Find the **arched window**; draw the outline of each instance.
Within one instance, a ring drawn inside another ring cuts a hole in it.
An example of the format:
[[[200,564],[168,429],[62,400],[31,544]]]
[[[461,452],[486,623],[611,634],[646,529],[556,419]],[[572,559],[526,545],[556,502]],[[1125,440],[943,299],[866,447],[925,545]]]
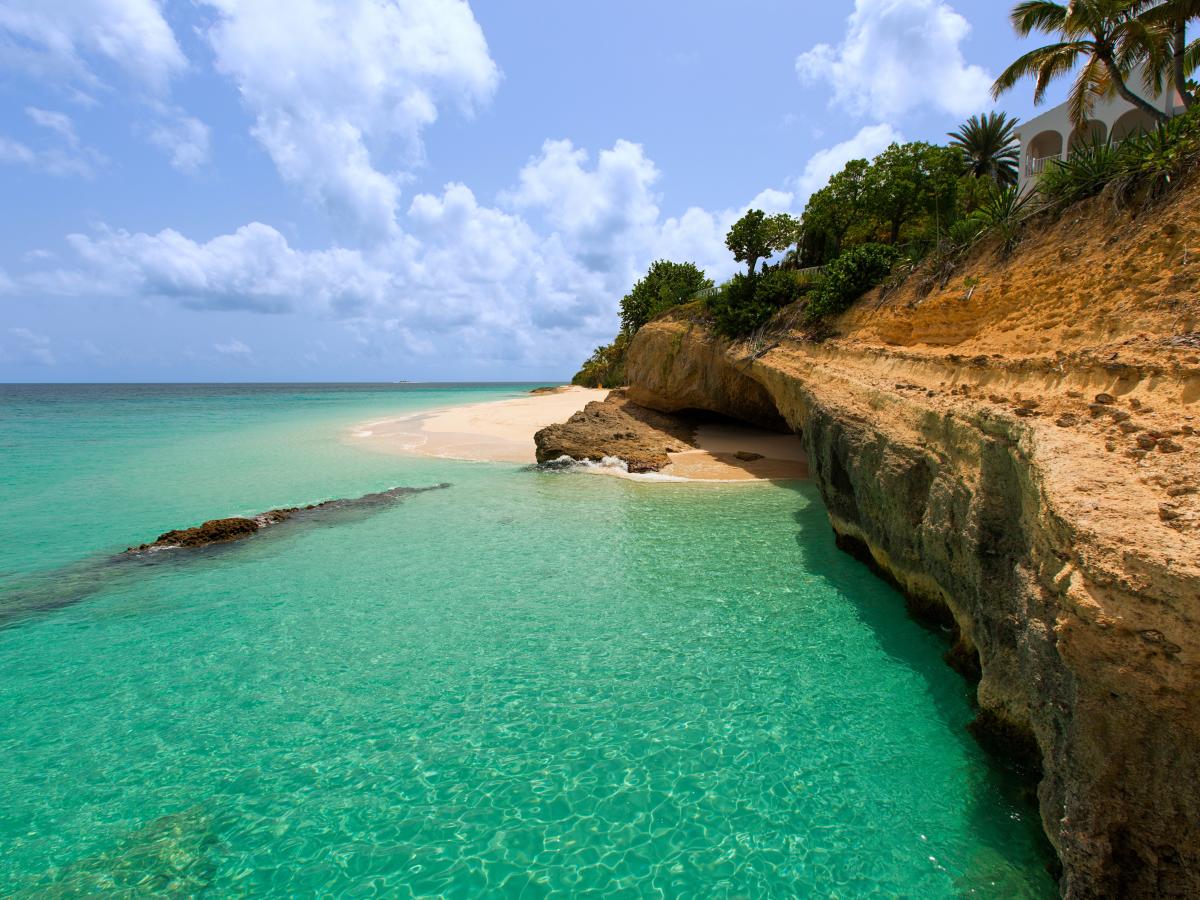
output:
[[[1096,120],[1090,120],[1086,124],[1076,127],[1072,134],[1069,146],[1071,153],[1082,147],[1084,148],[1106,142],[1108,138],[1107,126],[1103,122]]]
[[[1122,115],[1113,125],[1111,136],[1114,143],[1154,131],[1157,125],[1156,121],[1147,113],[1139,109],[1131,109]]]
[[[1062,158],[1064,140],[1062,136],[1058,131],[1048,130],[1038,134],[1030,141],[1025,156],[1026,162],[1025,166],[1027,175],[1038,175],[1044,170],[1048,161]]]

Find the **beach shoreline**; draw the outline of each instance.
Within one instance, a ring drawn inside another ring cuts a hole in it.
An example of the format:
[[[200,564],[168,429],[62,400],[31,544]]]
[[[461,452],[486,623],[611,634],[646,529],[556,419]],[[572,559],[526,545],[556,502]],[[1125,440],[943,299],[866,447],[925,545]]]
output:
[[[606,399],[608,390],[566,386],[558,389],[540,389],[522,397],[441,408],[358,424],[350,430],[348,439],[363,449],[391,454],[481,462],[499,462],[531,465],[536,463],[535,433],[543,428],[566,420],[592,402]],[[691,447],[668,455],[670,462],[657,473],[630,473],[615,459],[597,463],[578,462],[582,471],[648,481],[727,483],[799,479],[808,477],[807,462],[799,438],[732,423],[705,422],[697,425]]]

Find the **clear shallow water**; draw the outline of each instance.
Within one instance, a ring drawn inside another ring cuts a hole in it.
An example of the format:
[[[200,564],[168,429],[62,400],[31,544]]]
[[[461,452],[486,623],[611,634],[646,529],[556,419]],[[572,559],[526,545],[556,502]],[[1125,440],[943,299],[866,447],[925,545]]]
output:
[[[1034,813],[962,730],[971,715],[966,684],[941,663],[942,641],[905,618],[901,598],[834,547],[815,489],[804,483],[742,487],[632,483],[611,478],[379,455],[355,447],[346,430],[370,417],[515,394],[514,388],[397,386],[0,388],[0,611],[31,592],[79,601],[12,620],[0,632],[0,893],[85,894],[120,887],[167,893],[536,896],[557,892],[681,896],[1052,896]],[[413,496],[373,515],[265,535],[248,543],[162,565],[113,567],[102,560],[127,545],[205,518],[447,481],[452,488]]]

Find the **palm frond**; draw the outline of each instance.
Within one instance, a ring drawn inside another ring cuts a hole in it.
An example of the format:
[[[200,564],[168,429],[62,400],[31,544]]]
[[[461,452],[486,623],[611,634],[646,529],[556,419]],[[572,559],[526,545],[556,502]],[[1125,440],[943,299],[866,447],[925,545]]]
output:
[[[1062,31],[1068,17],[1068,7],[1050,0],[1026,0],[1017,4],[1009,15],[1014,28],[1021,37],[1027,36],[1036,30],[1046,33]]]
[[[1088,48],[1081,46],[1079,42],[1061,42],[1030,51],[1024,54],[1006,68],[996,80],[992,89],[992,97],[996,98],[1014,87],[1019,81],[1028,76],[1039,77],[1048,64],[1058,60],[1054,67],[1070,72],[1081,53],[1086,52]]]
[[[1093,57],[1084,66],[1078,75],[1068,98],[1068,111],[1071,121],[1078,126],[1085,124],[1089,118],[1094,107],[1095,100],[1111,91],[1111,81],[1103,63]]]

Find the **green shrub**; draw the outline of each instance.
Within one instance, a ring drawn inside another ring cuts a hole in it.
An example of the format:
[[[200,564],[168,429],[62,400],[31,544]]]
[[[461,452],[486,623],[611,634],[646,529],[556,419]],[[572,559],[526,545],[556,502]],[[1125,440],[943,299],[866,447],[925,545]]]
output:
[[[699,268],[690,262],[676,263],[665,260],[660,260],[653,263],[646,274],[620,302],[620,315],[623,331],[633,334],[648,321],[670,308],[691,301],[696,294],[705,289],[712,287],[712,283]]]
[[[1123,167],[1133,187],[1146,186],[1155,195],[1166,189],[1200,154],[1200,113],[1194,110],[1160,126],[1154,131],[1130,139],[1121,145]]]
[[[746,335],[765,324],[778,310],[796,301],[808,287],[805,277],[799,273],[779,266],[773,267],[768,266],[753,278],[741,272],[718,290],[707,302],[708,310],[715,320],[717,331],[728,337],[738,337]]]
[[[1065,205],[1101,192],[1107,184],[1123,174],[1124,168],[1123,154],[1119,148],[1105,141],[1096,140],[1090,144],[1077,147],[1066,161],[1051,162],[1038,180],[1038,190],[1048,202],[1060,202]]]
[[[1034,210],[1033,193],[1022,194],[1016,186],[1010,186],[1002,190],[998,189],[965,221],[973,221],[979,229],[999,236],[1005,253],[1010,253],[1016,245],[1025,222]]]
[[[805,317],[812,321],[842,312],[866,292],[880,283],[889,273],[899,257],[899,252],[894,246],[878,244],[863,244],[846,251],[827,266],[823,278],[809,299]]]

